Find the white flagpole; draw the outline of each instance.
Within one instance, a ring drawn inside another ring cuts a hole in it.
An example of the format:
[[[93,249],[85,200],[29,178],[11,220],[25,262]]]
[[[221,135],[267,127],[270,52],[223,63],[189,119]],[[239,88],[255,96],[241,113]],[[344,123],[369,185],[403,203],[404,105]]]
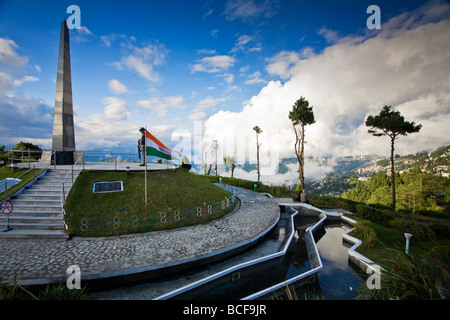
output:
[[[145,168],[145,218],[147,221],[147,163],[146,146],[146,134],[147,130],[145,126],[144,144],[144,148],[143,157]]]

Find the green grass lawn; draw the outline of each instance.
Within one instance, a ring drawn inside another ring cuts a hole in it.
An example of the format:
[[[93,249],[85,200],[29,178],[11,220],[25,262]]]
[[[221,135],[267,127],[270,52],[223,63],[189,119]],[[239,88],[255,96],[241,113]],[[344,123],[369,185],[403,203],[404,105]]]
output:
[[[13,171],[12,169],[5,166],[0,167],[0,180],[7,178],[15,178],[19,177],[21,181],[11,187],[7,191],[7,196],[10,196],[22,188],[36,176],[38,176],[44,169],[29,170],[31,171],[27,172],[29,169],[21,169]],[[0,200],[5,200],[5,192],[0,192]]]
[[[147,216],[145,216],[145,205],[144,194],[145,176],[143,171],[134,171],[129,175],[125,172],[115,171],[111,172],[99,171],[83,171],[77,179],[66,201],[65,208],[69,224],[69,233],[79,235],[99,236],[151,231],[207,222],[218,218],[231,211],[234,206],[222,210],[220,202],[231,196],[229,192],[213,184],[207,180],[183,169],[173,170],[147,171],[147,191],[148,198]],[[100,193],[93,193],[93,183],[104,181],[122,181],[124,190],[120,192]],[[218,203],[219,207],[213,207],[203,206]],[[211,213],[218,208],[216,213],[203,215],[204,211]],[[122,226],[115,230],[118,225]]]
[[[373,247],[368,247],[364,241],[357,249],[357,251],[378,264],[386,264],[391,258],[391,252],[389,249],[397,250],[401,252],[405,251],[406,240],[404,234],[392,228],[389,228],[376,223],[372,222],[371,227],[375,231],[377,239]],[[415,239],[414,236],[410,241],[410,253],[424,254],[433,247],[442,246],[450,246],[450,241],[446,239],[437,239],[426,241]],[[350,216],[357,220],[358,218],[354,216]],[[350,235],[354,235],[351,232]]]

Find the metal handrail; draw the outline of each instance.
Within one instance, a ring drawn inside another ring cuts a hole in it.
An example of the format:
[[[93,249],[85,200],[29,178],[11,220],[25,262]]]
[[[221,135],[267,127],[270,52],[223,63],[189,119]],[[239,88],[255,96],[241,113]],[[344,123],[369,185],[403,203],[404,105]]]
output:
[[[83,160],[82,164],[84,170],[84,152],[82,152],[82,154],[73,165],[72,165],[70,170],[66,175],[61,185],[61,204],[63,209],[65,202],[66,198],[65,194],[64,185],[69,175],[70,173],[71,175],[71,182],[73,186],[74,178],[73,174],[74,168],[74,167],[78,165],[78,163],[80,160],[81,159]],[[56,160],[55,158],[55,162],[56,164]]]
[[[25,175],[32,170],[35,170],[36,168],[34,164],[33,167],[33,168],[28,169],[28,170],[16,177],[15,178],[15,179],[19,179],[21,177]],[[31,180],[35,181],[36,180],[36,176],[34,173],[33,179],[30,179],[25,183],[25,186],[27,186]],[[6,189],[0,193],[6,192],[5,193],[5,200],[8,199],[7,192],[8,188],[4,188]],[[50,164],[41,169],[43,173],[44,172],[50,167],[50,166]],[[54,152],[53,149],[49,156],[51,160],[51,158],[53,155]],[[20,190],[13,194],[17,194],[21,189],[22,191],[22,187]],[[12,149],[11,151],[13,152],[14,150]],[[11,196],[10,197],[14,195],[9,195]],[[12,165],[13,167],[13,162]]]

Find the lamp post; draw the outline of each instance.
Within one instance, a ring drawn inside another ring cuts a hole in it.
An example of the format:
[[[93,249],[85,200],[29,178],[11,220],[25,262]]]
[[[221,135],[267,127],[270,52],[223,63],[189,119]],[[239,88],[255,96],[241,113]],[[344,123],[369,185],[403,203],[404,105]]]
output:
[[[406,244],[405,253],[408,254],[409,252],[409,250],[410,240],[413,235],[409,233],[404,233],[404,235],[406,239]]]

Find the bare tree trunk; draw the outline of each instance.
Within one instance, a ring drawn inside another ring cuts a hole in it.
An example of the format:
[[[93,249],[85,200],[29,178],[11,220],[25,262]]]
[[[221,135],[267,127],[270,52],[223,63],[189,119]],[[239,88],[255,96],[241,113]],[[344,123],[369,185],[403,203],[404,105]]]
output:
[[[304,130],[304,126],[302,123],[302,128],[301,143],[301,147],[300,154],[301,160],[300,173],[299,171],[301,183],[301,188],[302,190],[305,189],[304,176],[304,135],[305,137]]]
[[[294,130],[294,132],[296,136],[295,148],[295,152],[298,160],[299,166],[299,171],[298,169],[300,182],[301,183],[301,187],[299,191],[299,197],[300,199],[300,194],[303,189],[305,188],[304,181],[304,168],[303,170],[304,164],[303,156],[304,150],[304,125],[302,125],[302,130],[301,135],[299,138],[299,134],[296,129],[294,125],[293,124]]]
[[[258,140],[258,134],[256,135],[257,143],[257,181],[260,182],[260,172],[259,155],[259,148],[260,146]]]
[[[394,161],[394,146],[395,136],[394,136],[392,137],[391,138],[391,175],[392,193],[392,206],[394,211],[395,211],[396,205],[396,201],[395,182]]]

